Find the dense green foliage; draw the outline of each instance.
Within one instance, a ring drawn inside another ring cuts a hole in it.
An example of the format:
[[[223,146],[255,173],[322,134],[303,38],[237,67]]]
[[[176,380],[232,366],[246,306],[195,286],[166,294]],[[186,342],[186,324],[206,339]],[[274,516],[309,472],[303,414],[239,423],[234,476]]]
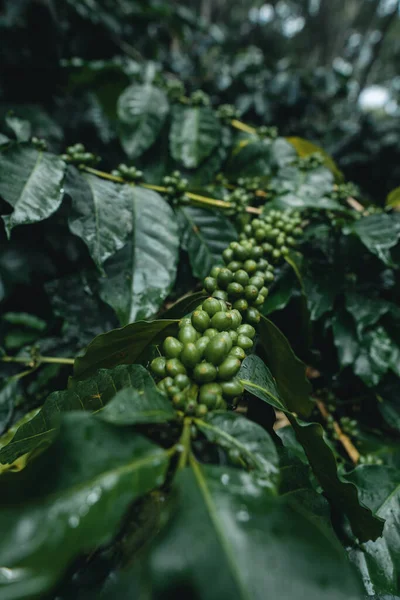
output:
[[[394,169],[384,188],[353,172],[363,192],[345,178],[355,168],[351,150],[332,156],[313,142],[338,136],[321,120],[319,135],[301,109],[290,122],[272,92],[278,76],[254,48],[231,48],[236,30],[223,43],[187,9],[156,2],[89,2],[69,0],[56,7],[69,44],[61,52],[51,11],[35,2],[7,3],[0,31],[24,34],[40,17],[58,51],[49,54],[38,37],[18,55],[10,37],[2,59],[10,67],[14,61],[28,74],[31,64],[46,64],[46,77],[34,87],[28,104],[14,85],[0,87],[0,212],[3,222],[0,232],[0,523],[0,597],[9,600],[42,598],[51,600],[192,597],[207,600],[226,598],[400,599],[400,283],[400,197]],[[308,79],[297,64],[299,90]],[[346,88],[345,77],[331,71],[331,76]],[[141,27],[134,49],[127,40]],[[363,156],[365,169],[375,162],[371,154]],[[365,143],[364,123],[356,133]],[[223,86],[219,73],[230,73]]]

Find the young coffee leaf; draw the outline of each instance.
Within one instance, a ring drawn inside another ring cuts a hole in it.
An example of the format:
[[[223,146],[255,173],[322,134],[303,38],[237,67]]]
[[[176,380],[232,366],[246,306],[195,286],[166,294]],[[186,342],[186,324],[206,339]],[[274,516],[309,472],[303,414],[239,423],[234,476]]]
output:
[[[170,150],[173,158],[187,168],[192,169],[197,167],[207,158],[220,142],[221,134],[221,128],[220,123],[212,109],[208,107],[197,107],[175,106],[173,111],[171,128],[170,133]]]
[[[381,520],[374,517],[369,509],[360,504],[355,486],[343,480],[338,474],[336,460],[331,449],[324,440],[324,431],[321,425],[317,423],[307,423],[297,418],[296,413],[289,406],[284,396],[280,396],[277,386],[270,371],[259,357],[252,355],[245,359],[238,376],[245,388],[253,394],[286,414],[293,427],[297,438],[303,447],[314,473],[329,499],[342,511],[347,514],[355,534],[360,540],[365,541],[377,538],[382,533],[383,524]]]
[[[397,219],[384,213],[367,216],[360,219],[355,222],[352,228],[353,233],[357,236],[368,250],[380,258],[382,262],[390,266],[392,265],[392,261],[390,251],[397,244],[400,237],[400,221]]]
[[[148,83],[142,85],[134,84],[125,89],[118,100],[117,112],[120,123],[119,133],[122,146],[129,157],[134,158],[138,157],[154,143],[160,132],[167,116],[169,109],[168,99],[162,90]]]
[[[12,228],[18,225],[24,225],[39,222],[53,214],[60,206],[63,195],[62,186],[66,165],[58,156],[26,146],[12,145],[0,154],[0,196],[13,207],[13,213],[2,217],[4,221],[8,236],[10,236]]]
[[[80,173],[73,167],[68,170],[65,185],[65,192],[70,196],[72,204],[72,211],[67,222],[71,232],[81,238],[87,246],[94,262],[101,269],[105,261],[123,247],[132,228],[132,218],[128,201],[127,195],[123,193],[123,187],[119,184],[105,180],[93,175],[85,173]]]
[[[139,365],[119,365],[113,369],[100,369],[94,377],[83,381],[73,382],[73,386],[69,390],[53,392],[49,395],[39,413],[30,421],[22,425],[17,431],[11,442],[0,450],[0,463],[11,463],[17,458],[37,448],[41,448],[50,444],[54,438],[58,427],[60,413],[80,410],[93,412],[98,411],[105,406],[110,399],[114,397],[117,391],[129,387],[133,387],[138,390],[143,389],[143,383],[149,376],[146,370]]]
[[[113,427],[88,415],[75,413],[63,416],[58,437],[51,449],[40,456],[21,473],[5,476],[1,479],[0,522],[2,533],[0,544],[0,561],[9,576],[0,578],[0,597],[14,600],[31,597],[41,597],[53,587],[75,558],[110,542],[119,529],[121,520],[132,501],[163,484],[169,461],[168,453],[130,430]]]
[[[74,365],[74,380],[81,380],[86,379],[94,374],[99,368],[111,368],[123,364],[131,364],[135,362],[139,362],[153,344],[161,343],[166,336],[174,333],[178,323],[178,319],[163,319],[149,322],[139,321],[118,329],[97,336],[87,347],[82,355],[76,358]]]
[[[237,232],[231,223],[222,215],[217,212],[195,207],[180,207],[177,212],[179,225],[181,233],[181,242],[183,249],[188,252],[190,263],[195,277],[201,279],[207,276],[214,265],[222,262],[221,255],[224,249],[228,246],[230,242],[237,240]]]
[[[217,600],[224,598],[247,600],[259,600],[267,598],[306,598],[312,600],[360,600],[360,588],[343,552],[331,543],[313,524],[294,512],[289,505],[274,498],[269,490],[260,485],[256,477],[236,469],[199,464],[193,460],[190,469],[183,470],[176,479],[174,501],[174,512],[167,525],[156,539],[145,564],[140,565],[140,575],[144,589],[148,590],[148,599],[166,597],[182,589],[187,597],[194,597],[200,600]]]
[[[400,565],[400,469],[391,467],[378,465],[360,465],[345,477],[357,487],[362,501],[377,515],[385,520],[383,535],[375,541],[369,541],[360,548],[355,545],[348,550],[350,559],[357,567],[363,579],[366,590],[369,594],[392,594],[400,596],[400,581],[398,575],[398,565]]]
[[[268,319],[262,316],[259,326],[260,340],[272,374],[276,381],[277,386],[281,396],[287,404],[288,409],[304,416],[308,416],[312,409],[313,403],[310,398],[311,386],[305,375],[305,364],[297,358],[292,349],[287,339],[279,329]]]
[[[133,226],[127,242],[124,247],[105,263],[106,278],[100,280],[100,297],[114,309],[122,326],[139,319],[144,319],[155,315],[170,291],[175,280],[177,267],[179,247],[179,234],[174,212],[158,193],[139,187],[124,186],[124,193],[128,199],[127,205]]]
[[[212,412],[203,420],[196,421],[198,427],[210,441],[219,444],[227,450],[235,451],[251,469],[255,469],[261,475],[265,476],[265,485],[275,491],[278,481],[278,455],[274,444],[270,436],[262,427],[246,418],[232,412]]]

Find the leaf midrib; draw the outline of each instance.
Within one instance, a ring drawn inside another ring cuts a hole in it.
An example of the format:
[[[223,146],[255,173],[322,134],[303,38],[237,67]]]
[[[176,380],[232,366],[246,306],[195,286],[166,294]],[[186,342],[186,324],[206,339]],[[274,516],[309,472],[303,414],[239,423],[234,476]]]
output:
[[[218,521],[217,511],[206,481],[200,468],[199,464],[191,454],[189,460],[196,480],[208,511],[211,522],[214,526],[217,537],[224,552],[228,563],[230,567],[232,575],[239,589],[241,597],[245,600],[253,600],[244,587],[243,583],[237,571],[234,554],[231,550],[228,540],[225,538],[224,533]]]

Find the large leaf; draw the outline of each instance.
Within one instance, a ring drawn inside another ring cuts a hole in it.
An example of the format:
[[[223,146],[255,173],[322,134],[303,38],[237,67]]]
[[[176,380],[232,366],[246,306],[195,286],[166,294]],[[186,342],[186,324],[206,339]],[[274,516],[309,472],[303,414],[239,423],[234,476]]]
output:
[[[13,211],[10,215],[2,216],[9,236],[13,227],[37,222],[47,218],[59,208],[63,195],[62,186],[66,165],[60,158],[52,154],[40,151],[27,146],[12,145],[0,154],[0,196],[13,207]]]
[[[365,329],[377,323],[381,317],[389,312],[393,305],[388,301],[378,298],[372,298],[356,292],[347,292],[345,295],[346,308],[351,314],[357,324],[357,333],[360,337]]]
[[[299,209],[310,208],[325,210],[327,209],[336,210],[344,210],[340,204],[329,197],[333,188],[333,175],[327,168],[322,167],[312,170],[302,170],[295,166],[288,165],[281,168],[276,176],[271,179],[270,185],[278,197],[268,206],[282,209],[289,208]]]
[[[94,378],[80,382],[76,382],[71,389],[51,393],[38,414],[30,421],[22,425],[17,431],[10,443],[0,450],[0,463],[10,463],[20,456],[37,448],[47,446],[53,439],[59,423],[60,413],[80,410],[93,412],[98,411],[104,407],[110,399],[114,397],[118,390],[129,387],[139,390],[143,390],[144,382],[149,376],[146,370],[139,365],[121,365],[111,369],[100,369]]]
[[[400,237],[400,223],[392,217],[384,213],[381,213],[361,218],[353,224],[352,230],[359,238],[369,251],[376,255],[386,264],[392,265],[390,251],[397,243]]]
[[[173,285],[176,275],[179,245],[178,228],[175,215],[169,205],[155,192],[138,187],[126,186],[125,191],[129,198],[128,208],[133,225],[129,239],[125,246],[104,264],[107,277],[100,281],[100,297],[114,309],[122,326],[140,319],[147,318],[156,314]]]
[[[86,379],[95,373],[100,368],[111,368],[121,364],[131,364],[138,361],[150,346],[161,342],[170,332],[174,331],[178,320],[174,319],[163,319],[150,322],[139,321],[122,328],[116,329],[106,333],[98,335],[87,347],[84,353],[75,360],[74,369],[74,380]]]
[[[158,136],[164,123],[169,110],[169,105],[168,100],[165,94],[161,89],[154,86],[149,83],[142,85],[134,84],[125,89],[118,100],[117,111],[120,122],[120,140],[125,151],[130,158],[135,158],[139,156],[153,144]]]
[[[303,447],[314,473],[329,499],[342,511],[348,516],[355,534],[363,541],[374,539],[381,535],[383,523],[371,515],[371,511],[360,504],[355,486],[345,481],[338,476],[336,461],[331,449],[324,439],[324,431],[321,425],[317,423],[307,423],[299,419],[289,406],[285,397],[281,396],[269,370],[263,363],[259,357],[253,355],[246,358],[238,375],[245,388],[258,398],[285,412],[293,427],[297,438]]]
[[[267,359],[268,365],[276,381],[280,394],[286,401],[288,409],[306,417],[311,411],[314,403],[310,400],[311,386],[305,375],[305,364],[297,358],[292,349],[287,339],[282,333],[271,321],[262,316],[259,328],[260,340]]]
[[[230,242],[237,240],[237,232],[231,223],[222,215],[217,212],[195,207],[181,207],[178,211],[178,221],[181,233],[181,242],[182,246],[188,253],[194,276],[200,279],[205,278],[209,273],[212,266],[222,262],[221,255],[224,249],[228,246]]]
[[[130,430],[122,430],[94,419],[90,415],[72,414],[63,417],[58,439],[51,449],[33,462],[21,473],[5,476],[1,481],[1,500],[0,523],[2,534],[0,542],[0,560],[2,567],[0,581],[0,597],[5,600],[19,600],[39,597],[54,586],[75,557],[110,542],[118,530],[121,520],[132,501],[163,483],[169,460],[168,453]]]
[[[364,544],[360,548],[356,546],[348,551],[350,558],[358,568],[363,579],[366,590],[369,594],[394,594],[400,597],[400,581],[398,569],[400,564],[400,470],[390,467],[374,465],[361,465],[347,475],[347,479],[357,485],[362,501],[376,514],[385,520],[383,536],[374,542],[370,541]]]
[[[355,322],[350,313],[342,308],[335,312],[332,318],[332,327],[334,339],[334,343],[338,352],[338,356],[341,367],[345,367],[354,364],[360,349],[357,337]]]
[[[202,291],[199,291],[185,296],[176,302],[166,310],[161,313],[161,316],[165,319],[179,319],[190,313],[198,307],[208,296],[208,294]]]
[[[207,158],[220,142],[221,134],[221,128],[220,123],[212,109],[208,107],[195,107],[175,106],[173,113],[170,134],[170,149],[172,157],[184,166],[191,169],[197,167]]]
[[[148,599],[172,597],[179,590],[184,597],[193,597],[199,600],[219,600],[226,597],[235,600],[259,600],[267,598],[321,600],[355,600],[360,598],[359,586],[341,550],[333,546],[319,530],[296,513],[285,503],[274,500],[268,489],[261,486],[255,477],[238,470],[199,464],[192,461],[192,470],[186,469],[178,475],[175,488],[173,514],[168,525],[157,538],[146,563],[140,567],[141,589],[148,590]],[[117,593],[115,597],[125,600],[129,595]]]
[[[103,263],[118,250],[122,248],[132,227],[132,216],[128,196],[124,191],[126,187],[89,174],[80,174],[75,168],[68,169],[65,185],[65,191],[72,199],[72,210],[68,222],[70,230],[85,242],[96,265],[101,268]]]
[[[176,413],[171,403],[164,394],[158,391],[153,379],[148,372],[143,369],[143,380],[139,389],[132,387],[121,389],[97,416],[102,420],[117,425],[125,426],[146,423],[164,423],[176,418]]]
[[[197,420],[196,424],[210,441],[236,453],[250,468],[257,470],[259,474],[266,476],[266,485],[275,491],[278,480],[278,455],[271,437],[261,426],[240,415],[230,412],[213,412],[204,420]]]

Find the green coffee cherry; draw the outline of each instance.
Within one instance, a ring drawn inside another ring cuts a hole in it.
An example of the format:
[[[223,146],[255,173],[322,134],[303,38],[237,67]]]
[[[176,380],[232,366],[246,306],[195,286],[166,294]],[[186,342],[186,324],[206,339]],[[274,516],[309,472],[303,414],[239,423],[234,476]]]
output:
[[[200,403],[205,404],[207,408],[212,409],[216,407],[218,403],[220,397],[222,397],[222,389],[219,384],[214,382],[215,383],[207,383],[202,385],[199,390],[199,399]]]
[[[237,346],[241,347],[244,351],[251,349],[253,345],[253,341],[248,336],[241,334],[239,336],[238,334]]]
[[[205,300],[202,305],[202,309],[211,317],[216,313],[220,311],[221,310],[221,306],[219,301],[215,298],[210,297]]]
[[[181,328],[178,335],[179,341],[183,344],[190,343],[190,342],[194,343],[198,338],[197,331],[192,325],[185,325],[185,326]]]
[[[166,361],[165,357],[160,356],[152,360],[150,367],[151,371],[158,377],[165,377],[166,373]]]
[[[210,317],[208,313],[204,310],[197,310],[193,312],[191,319],[193,327],[199,332],[203,332],[209,327],[210,323]]]
[[[195,342],[196,347],[199,352],[200,360],[203,356],[206,348],[210,340],[210,338],[205,335],[204,335]]]
[[[169,376],[174,377],[179,374],[186,374],[186,370],[184,365],[179,359],[175,358],[172,358],[166,361],[166,372]]]
[[[233,400],[234,398],[238,397],[242,394],[244,390],[243,386],[238,379],[233,379],[229,381],[221,381],[221,385],[223,397],[229,400]]]
[[[216,366],[223,362],[228,353],[230,349],[226,339],[220,336],[214,336],[210,341],[205,350],[204,355],[207,361],[211,363]]]
[[[191,382],[190,383],[190,378],[185,374],[179,373],[181,374],[176,375],[174,379],[174,385],[176,385],[179,389],[183,390],[189,386]]]
[[[234,281],[238,283],[244,287],[248,284],[250,278],[248,273],[243,269],[241,269],[234,273]]]
[[[222,380],[229,380],[233,378],[237,374],[239,370],[241,365],[241,361],[237,358],[233,356],[229,356],[219,365],[218,372],[218,378]]]
[[[195,381],[200,383],[204,383],[211,382],[215,380],[217,376],[217,372],[216,367],[212,364],[208,362],[203,362],[195,365],[193,372],[193,376]]]
[[[182,343],[178,340],[172,336],[168,336],[164,341],[163,346],[164,355],[168,358],[175,358],[179,357],[183,347]]]
[[[248,324],[243,324],[238,327],[237,332],[239,335],[241,334],[246,336],[252,339],[255,337],[256,331],[254,327]]]
[[[188,368],[194,368],[200,359],[200,352],[193,341],[189,343],[185,344],[180,355],[180,359],[183,365]]]
[[[233,346],[229,353],[231,355],[237,358],[242,361],[246,358],[246,353],[242,347],[236,345],[234,346]]]
[[[231,315],[224,311],[220,311],[215,313],[211,319],[211,326],[219,331],[222,331],[230,329],[232,325],[233,320]]]
[[[212,293],[216,291],[217,287],[217,280],[213,277],[209,276],[204,279],[204,286],[205,290],[209,293]]]
[[[246,321],[251,324],[255,325],[259,323],[261,318],[260,312],[255,308],[253,307],[249,307],[246,312],[245,315]]]

